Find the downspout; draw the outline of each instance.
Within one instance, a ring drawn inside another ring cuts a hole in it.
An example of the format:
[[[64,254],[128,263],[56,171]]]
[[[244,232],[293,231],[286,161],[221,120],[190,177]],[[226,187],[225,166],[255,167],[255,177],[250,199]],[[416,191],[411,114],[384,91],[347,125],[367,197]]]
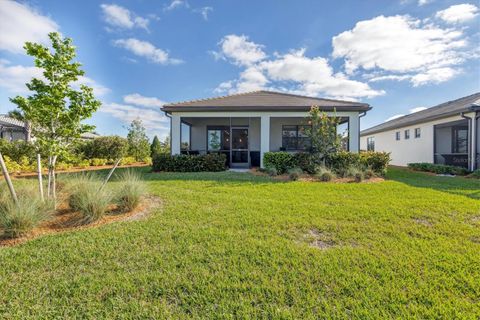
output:
[[[468,152],[469,150],[468,157],[468,170],[469,170],[473,171],[474,163],[472,165],[472,158],[471,160],[474,151],[473,148],[473,135],[474,133],[472,131],[472,118],[465,115],[465,112],[461,112],[461,117],[467,120],[468,120],[469,135],[468,146]]]

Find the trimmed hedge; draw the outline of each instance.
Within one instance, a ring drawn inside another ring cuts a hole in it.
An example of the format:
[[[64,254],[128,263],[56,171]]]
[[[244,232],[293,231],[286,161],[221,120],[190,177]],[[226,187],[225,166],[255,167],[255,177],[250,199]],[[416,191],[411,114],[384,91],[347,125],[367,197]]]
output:
[[[469,172],[466,168],[455,166],[427,163],[409,163],[408,166],[411,170],[429,172],[439,174],[463,175],[467,175]]]
[[[325,160],[328,167],[338,173],[344,172],[352,167],[363,168],[369,168],[378,174],[384,174],[390,161],[390,154],[385,152],[370,152],[354,153],[344,151],[328,155]],[[266,168],[275,168],[279,174],[284,174],[290,169],[297,167],[308,173],[313,174],[322,163],[319,158],[312,154],[308,153],[294,153],[296,154],[285,152],[268,152],[264,154],[264,164]]]
[[[172,156],[168,154],[158,154],[154,156],[152,166],[153,171],[183,172],[199,172],[206,171],[217,172],[226,170],[226,158],[225,154],[218,153],[211,153],[213,154],[199,155],[176,155]]]

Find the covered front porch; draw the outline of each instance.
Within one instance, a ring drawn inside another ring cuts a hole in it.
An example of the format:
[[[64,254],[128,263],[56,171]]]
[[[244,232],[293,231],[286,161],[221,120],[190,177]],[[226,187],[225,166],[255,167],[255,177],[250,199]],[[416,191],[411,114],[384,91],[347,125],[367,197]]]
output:
[[[235,168],[263,167],[263,154],[270,151],[278,151],[297,152],[308,151],[310,144],[309,138],[305,134],[305,127],[309,125],[307,120],[308,112],[237,112],[233,113],[217,112],[187,112],[170,114],[171,122],[171,146],[172,154],[202,154],[218,152],[226,154],[228,167]],[[356,153],[359,149],[359,112],[328,112],[328,116],[339,117],[340,123],[337,132],[345,136],[344,141],[345,148]]]

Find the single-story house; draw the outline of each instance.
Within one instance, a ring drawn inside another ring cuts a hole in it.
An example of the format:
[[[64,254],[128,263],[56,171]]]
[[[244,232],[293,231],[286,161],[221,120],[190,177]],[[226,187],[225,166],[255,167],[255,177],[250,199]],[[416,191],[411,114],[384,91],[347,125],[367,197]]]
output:
[[[400,117],[365,130],[361,131],[361,150],[390,151],[393,165],[405,166],[409,163],[424,162],[460,166],[473,170],[480,167],[480,92],[462,98],[444,103],[415,113]]]
[[[9,117],[6,115],[0,115],[0,139],[5,139],[9,141],[15,141],[19,140],[30,141],[35,139],[31,135],[31,131],[29,127],[27,122],[22,121]],[[88,132],[81,135],[81,139],[86,140],[90,140],[99,137],[99,134]]]
[[[312,106],[317,106],[329,115],[339,117],[340,123],[348,125],[348,149],[353,152],[359,152],[360,117],[372,108],[365,103],[318,98],[270,91],[256,91],[213,98],[166,104],[161,108],[171,120],[171,151],[172,155],[183,153],[196,154],[204,154],[214,152],[221,152],[226,154],[229,167],[242,167],[263,166],[263,155],[270,151],[283,151],[295,152],[304,150],[308,148],[309,141],[303,130],[308,124],[306,118]]]

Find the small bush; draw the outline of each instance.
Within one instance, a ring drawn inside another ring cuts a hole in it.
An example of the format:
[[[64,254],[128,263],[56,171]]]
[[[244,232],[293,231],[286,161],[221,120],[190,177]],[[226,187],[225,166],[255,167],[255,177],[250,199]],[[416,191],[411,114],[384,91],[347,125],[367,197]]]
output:
[[[289,169],[288,172],[290,180],[295,181],[297,181],[303,172],[300,168],[296,167],[296,168]]]
[[[172,156],[167,154],[157,154],[154,156],[152,165],[153,171],[180,172],[192,172],[213,171],[211,172],[224,171],[226,168],[226,158],[225,154],[219,153],[211,153],[213,154],[201,155],[176,155]]]
[[[362,172],[357,172],[354,176],[355,183],[356,182],[358,183],[363,181],[364,176]]]
[[[128,156],[130,157],[126,157],[122,158],[121,162],[119,163],[122,165],[130,165],[136,162],[135,158]]]
[[[308,174],[313,174],[315,173],[317,168],[320,163],[320,159],[316,156],[310,153],[300,152],[295,154],[294,153],[291,165],[296,166],[300,168],[305,172],[310,173]]]
[[[278,174],[282,174],[286,173],[290,169],[296,167],[295,158],[294,154],[286,152],[280,151],[282,152],[266,152],[264,155],[264,166],[267,167],[275,168]]]
[[[373,170],[371,169],[366,169],[364,173],[365,180],[366,179],[370,179],[375,176],[375,174]]]
[[[81,154],[86,158],[89,159],[97,158],[102,159],[116,159],[124,157],[127,155],[128,143],[127,139],[117,136],[102,136],[85,142],[80,144],[77,148],[76,153]]]
[[[85,224],[93,222],[101,218],[106,212],[112,200],[111,192],[104,188],[100,190],[101,182],[92,175],[81,175],[71,179],[67,183],[70,193],[69,204],[72,209],[77,211],[83,216],[80,222]]]
[[[270,176],[277,176],[278,174],[277,169],[273,167],[268,167],[267,169],[266,167],[264,171]]]
[[[480,169],[477,169],[471,173],[470,177],[480,179]]]
[[[95,166],[102,166],[106,165],[108,160],[107,159],[99,158],[94,158],[90,160],[90,165]]]
[[[353,166],[352,166],[348,168],[345,174],[346,177],[352,178],[356,181],[354,182],[359,182],[363,181],[364,175],[363,171],[361,168]]]
[[[145,192],[145,185],[138,174],[132,171],[128,170],[123,172],[119,175],[119,180],[121,184],[120,188],[116,191],[116,202],[119,208],[123,212],[127,212],[132,210],[136,208],[140,202],[141,197]]]
[[[444,174],[461,175],[465,175],[469,173],[469,172],[466,168],[454,166],[438,164],[426,163],[410,163],[409,162],[408,167],[412,169],[412,170],[419,171],[429,172],[437,174]]]
[[[41,223],[50,217],[53,207],[53,202],[50,201],[42,202],[34,185],[27,185],[15,186],[18,199],[18,205],[12,199],[7,188],[0,188],[0,230],[4,230],[2,236],[8,238],[13,238],[25,235],[26,234]]]
[[[369,152],[353,153],[345,151],[342,151],[337,153],[331,154],[326,157],[327,165],[340,175],[344,177],[350,167],[367,167],[372,169],[375,173],[380,175],[385,173],[387,169],[388,165],[390,161],[390,154],[385,152]]]
[[[325,167],[317,167],[317,170],[316,177],[321,181],[327,182],[332,180],[335,176],[333,172],[329,169]]]

